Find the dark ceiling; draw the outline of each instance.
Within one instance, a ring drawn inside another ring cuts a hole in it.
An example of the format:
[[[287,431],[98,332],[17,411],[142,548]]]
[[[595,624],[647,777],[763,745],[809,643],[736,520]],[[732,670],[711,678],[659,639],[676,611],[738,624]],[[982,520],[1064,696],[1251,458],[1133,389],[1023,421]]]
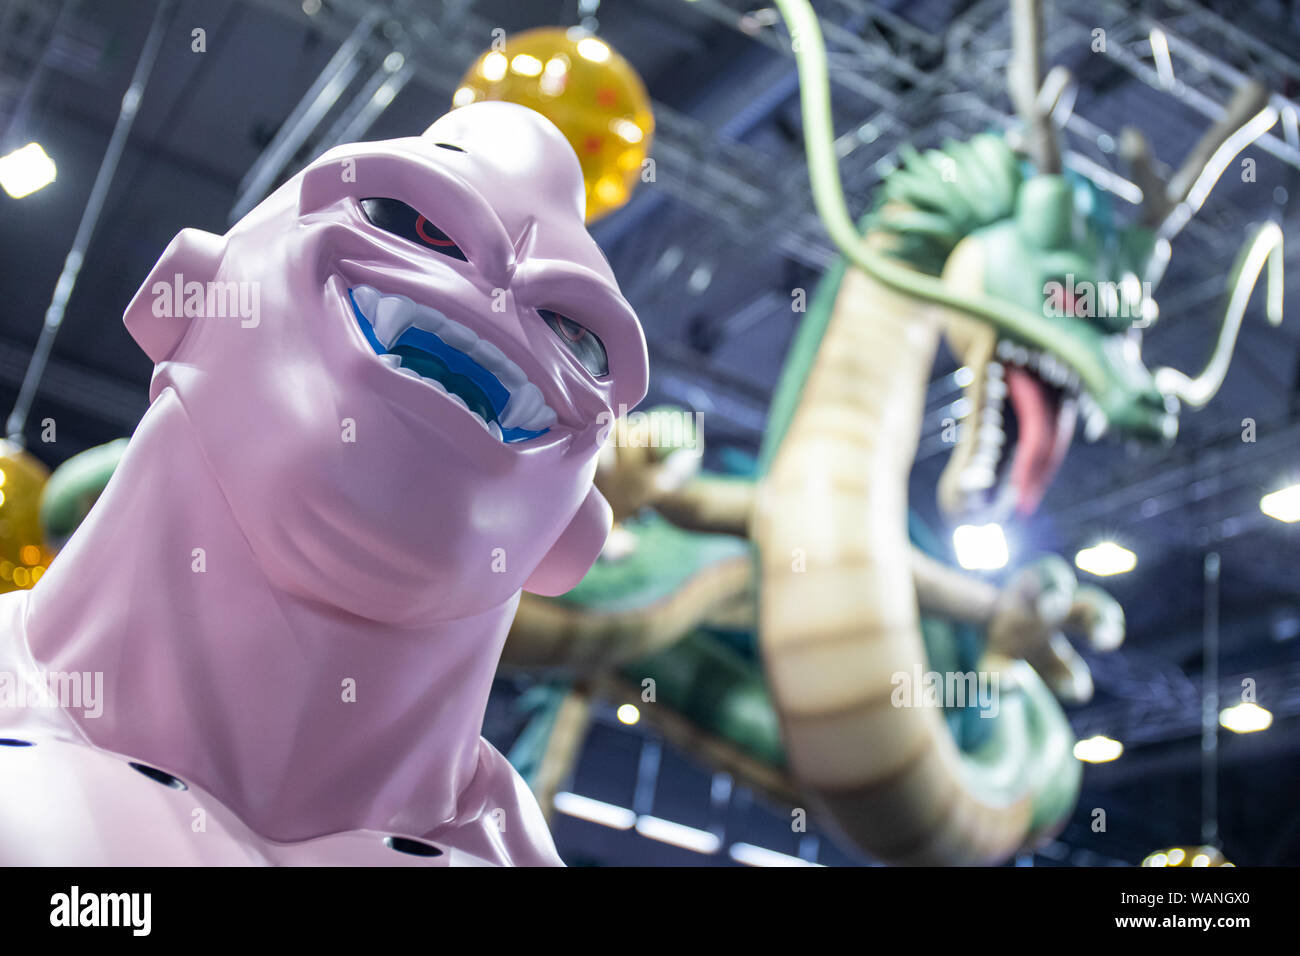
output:
[[[1130,637],[1123,652],[1095,663],[1099,696],[1072,715],[1081,733],[1104,732],[1130,742],[1124,760],[1088,770],[1077,820],[1039,862],[1134,862],[1154,847],[1199,840],[1202,566],[1209,550],[1222,555],[1222,677],[1226,695],[1249,675],[1277,719],[1270,732],[1222,741],[1220,823],[1227,855],[1244,863],[1300,862],[1300,525],[1284,525],[1259,513],[1260,494],[1300,478],[1300,321],[1269,328],[1254,302],[1223,391],[1205,411],[1184,414],[1179,442],[1172,450],[1077,444],[1037,517],[1012,532],[1017,550],[1070,553],[1102,532],[1118,536],[1140,554],[1137,572],[1106,582],[1129,615]],[[601,34],[639,69],[656,104],[658,178],[594,229],[651,341],[652,401],[675,401],[706,413],[710,456],[757,449],[771,391],[798,316],[789,309],[790,289],[813,286],[831,251],[812,214],[802,159],[796,79],[780,27],[752,27],[754,0],[604,0],[597,12]],[[387,9],[362,46],[358,85],[396,48],[414,65],[413,77],[363,135],[368,140],[417,133],[446,108],[457,79],[498,28],[577,23],[575,0],[427,0],[374,5],[354,0],[308,0],[185,0],[171,20],[28,423],[28,446],[51,466],[90,445],[129,433],[144,410],[150,365],[122,329],[121,312],[170,238],[185,225],[224,232],[246,176],[367,9]],[[1243,74],[1260,79],[1288,106],[1274,131],[1243,154],[1258,163],[1254,182],[1229,172],[1174,246],[1172,264],[1159,292],[1162,319],[1148,337],[1148,363],[1199,368],[1213,343],[1227,272],[1249,224],[1273,218],[1293,236],[1300,225],[1300,144],[1294,102],[1300,77],[1300,14],[1294,1],[1101,0],[1084,5],[1048,2],[1045,60],[1069,66],[1080,85],[1066,140],[1071,169],[1092,178],[1126,174],[1113,145],[1124,124],[1143,128],[1163,165],[1177,166]],[[147,0],[11,0],[0,5],[0,114],[6,150],[36,139],[59,164],[56,184],[20,201],[0,195],[0,405],[12,403],[157,6]],[[847,191],[858,210],[905,140],[922,147],[1010,122],[1002,78],[1010,44],[1006,0],[817,0],[836,59],[834,91]],[[574,786],[631,788],[646,739],[605,716]],[[562,849],[595,862],[691,862],[694,855],[566,820],[557,831]],[[956,396],[951,358],[939,356],[913,486],[914,505],[933,519],[933,485],[945,458],[938,425]],[[659,765],[658,793],[695,794],[708,816],[710,775],[667,750]],[[739,796],[728,805],[752,843],[790,841],[779,808],[752,807]],[[1172,86],[1159,79],[1147,39],[1154,22],[1179,39]],[[487,726],[502,741],[518,728],[509,704],[518,687],[503,681]],[[287,155],[281,179],[327,146],[328,118]],[[1108,807],[1112,828],[1102,836],[1087,829],[1090,807]],[[1294,241],[1287,254],[1289,303],[1300,301]],[[42,444],[38,424],[49,416],[58,422],[58,442]],[[1107,30],[1109,53],[1092,51],[1093,30]],[[205,28],[207,51],[191,52],[190,34]],[[1257,442],[1240,440],[1246,418],[1256,421]],[[824,842],[822,862],[848,859]]]

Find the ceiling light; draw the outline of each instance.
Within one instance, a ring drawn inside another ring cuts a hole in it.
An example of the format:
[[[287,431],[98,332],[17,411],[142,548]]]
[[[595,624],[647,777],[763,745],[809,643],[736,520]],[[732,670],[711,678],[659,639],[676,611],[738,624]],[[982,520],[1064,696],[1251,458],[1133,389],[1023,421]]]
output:
[[[734,861],[747,865],[758,867],[817,867],[822,865],[794,856],[743,842],[734,844],[729,849],[729,854]]]
[[[1123,752],[1123,745],[1118,741],[1103,735],[1096,735],[1076,742],[1073,751],[1075,757],[1081,761],[1091,763],[1102,763],[1116,760]]]
[[[637,723],[640,716],[638,708],[631,704],[625,703],[618,708],[616,714],[619,721],[627,725],[632,725]]]
[[[38,143],[33,142],[0,158],[0,185],[10,197],[18,199],[37,191],[55,180],[57,172],[55,164]]]
[[[961,525],[953,531],[953,543],[958,561],[962,567],[968,570],[995,570],[1006,566],[1009,557],[1006,539],[1002,527],[995,523],[978,526],[972,525]]]
[[[1300,520],[1300,484],[1295,484],[1263,496],[1260,501],[1260,508],[1263,513],[1282,522],[1292,523]]]
[[[564,814],[619,830],[628,830],[636,824],[636,815],[632,810],[586,797],[571,792],[563,791],[556,794],[553,802],[555,809]]]
[[[1257,732],[1267,729],[1272,723],[1273,717],[1270,711],[1254,703],[1244,702],[1222,710],[1219,716],[1219,723],[1225,728],[1238,734]]]
[[[648,815],[641,815],[636,822],[636,829],[638,833],[647,838],[703,854],[713,854],[721,847],[721,840],[716,834],[660,818]]]
[[[1082,570],[1097,576],[1106,576],[1125,573],[1133,570],[1137,562],[1135,553],[1111,541],[1104,541],[1094,546],[1080,550],[1075,557],[1075,565]]]

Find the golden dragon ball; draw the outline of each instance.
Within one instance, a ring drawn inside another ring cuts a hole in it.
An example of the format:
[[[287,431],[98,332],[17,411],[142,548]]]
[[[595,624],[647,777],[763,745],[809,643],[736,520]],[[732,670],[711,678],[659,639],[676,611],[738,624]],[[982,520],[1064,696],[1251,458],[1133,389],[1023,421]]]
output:
[[[0,440],[0,593],[32,586],[46,570],[50,556],[44,544],[39,512],[40,495],[50,473],[42,463],[17,445],[7,440]]]
[[[464,75],[452,100],[455,108],[483,100],[502,100],[524,105],[544,115],[558,127],[577,153],[586,185],[586,219],[589,224],[625,204],[643,174],[654,127],[651,105],[642,81],[630,64],[604,41],[580,28],[543,27],[508,36],[481,55]]]

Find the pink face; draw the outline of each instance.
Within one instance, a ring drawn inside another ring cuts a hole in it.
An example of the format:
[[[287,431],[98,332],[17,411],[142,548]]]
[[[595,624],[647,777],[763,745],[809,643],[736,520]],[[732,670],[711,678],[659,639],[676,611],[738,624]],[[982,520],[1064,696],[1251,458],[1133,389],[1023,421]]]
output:
[[[648,379],[642,329],[583,223],[583,187],[576,157],[559,132],[537,113],[512,104],[484,102],[447,114],[420,137],[338,147],[293,178],[220,238],[188,229],[175,239],[127,311],[127,326],[158,364],[152,391],[175,388],[258,560],[281,588],[382,621],[453,619],[499,606],[525,585],[548,593],[578,581],[603,544],[608,513],[591,484],[597,451],[615,410],[641,401]],[[240,293],[247,308],[237,314],[159,317],[158,297],[179,279]]]

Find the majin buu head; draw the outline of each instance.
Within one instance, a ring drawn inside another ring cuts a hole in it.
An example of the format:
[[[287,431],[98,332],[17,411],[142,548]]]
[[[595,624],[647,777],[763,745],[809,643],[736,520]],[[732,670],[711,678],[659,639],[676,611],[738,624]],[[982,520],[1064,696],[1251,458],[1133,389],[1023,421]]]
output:
[[[151,396],[173,389],[254,552],[275,586],[377,620],[452,619],[503,604],[521,588],[557,594],[577,583],[600,551],[609,526],[609,508],[591,484],[596,458],[612,409],[639,403],[647,387],[647,353],[640,325],[583,222],[583,185],[577,159],[560,133],[540,115],[511,103],[481,103],[447,114],[420,136],[337,147],[310,164],[221,236],[187,228],[172,241],[126,312],[127,327],[156,364]],[[211,304],[250,288],[259,309],[256,322],[212,314]]]

